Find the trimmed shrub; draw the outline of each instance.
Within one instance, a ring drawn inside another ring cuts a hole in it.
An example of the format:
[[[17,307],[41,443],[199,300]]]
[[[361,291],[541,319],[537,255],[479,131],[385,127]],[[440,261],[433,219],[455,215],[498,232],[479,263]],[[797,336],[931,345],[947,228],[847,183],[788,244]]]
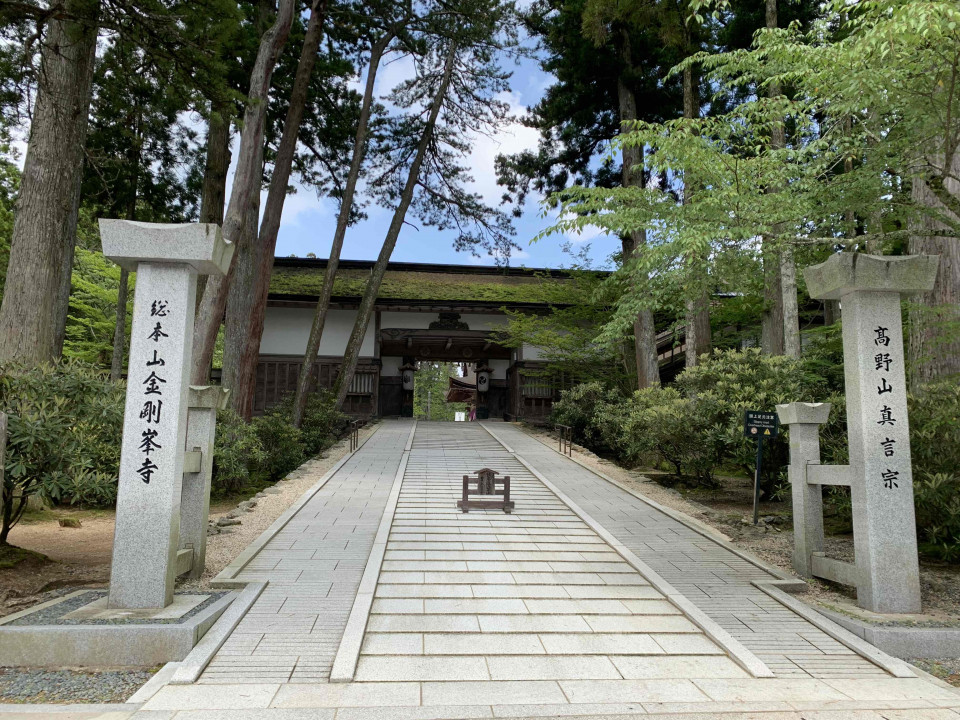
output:
[[[949,562],[960,562],[960,382],[952,379],[929,384],[909,396],[911,448],[914,472],[914,492],[918,530],[918,541],[922,552]]]
[[[301,431],[290,424],[286,414],[276,410],[261,417],[254,418],[251,424],[267,456],[259,466],[269,481],[276,481],[301,464],[307,457]]]
[[[9,414],[8,433],[3,492],[3,514],[0,541],[5,543],[8,531],[21,517],[29,497],[38,494],[55,503],[95,506],[113,505],[116,498],[123,414],[124,384],[112,383],[104,373],[78,362],[63,361],[31,367],[13,364],[0,368],[0,408]]]
[[[349,421],[348,416],[336,409],[335,398],[328,390],[322,389],[309,394],[300,430],[304,451],[307,456],[314,456],[324,451],[346,432]],[[276,414],[288,420],[292,414],[293,395],[288,395],[272,410],[272,414]]]
[[[623,438],[626,459],[632,464],[668,465],[678,477],[690,478],[701,484],[712,484],[714,472],[721,462],[724,447],[722,428],[714,424],[714,418],[704,411],[704,406],[673,388],[650,388],[636,392],[630,402],[624,427]]]
[[[256,472],[267,459],[267,454],[255,428],[244,421],[242,417],[231,408],[218,411],[214,453],[214,466],[211,486],[213,494],[220,494],[237,492],[251,483],[251,472]]]
[[[551,421],[557,424],[571,427],[575,441],[599,451],[615,451],[619,446],[617,432],[622,421],[624,402],[619,392],[606,389],[602,383],[595,381],[577,385],[562,392],[559,400],[553,404]],[[619,414],[610,405],[621,408]]]

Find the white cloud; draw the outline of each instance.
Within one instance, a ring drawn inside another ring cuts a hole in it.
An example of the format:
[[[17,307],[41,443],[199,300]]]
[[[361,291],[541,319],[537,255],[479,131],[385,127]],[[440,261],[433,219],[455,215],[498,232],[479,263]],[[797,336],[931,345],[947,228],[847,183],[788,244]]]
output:
[[[498,154],[513,154],[526,149],[535,149],[540,135],[535,129],[526,127],[515,121],[503,127],[493,137],[481,136],[476,138],[470,155],[469,162],[474,178],[473,190],[481,195],[491,205],[499,205],[504,189],[496,183],[495,159]],[[517,94],[511,91],[506,91],[498,94],[497,99],[508,103],[511,115],[520,116],[526,113],[527,108],[521,103]]]

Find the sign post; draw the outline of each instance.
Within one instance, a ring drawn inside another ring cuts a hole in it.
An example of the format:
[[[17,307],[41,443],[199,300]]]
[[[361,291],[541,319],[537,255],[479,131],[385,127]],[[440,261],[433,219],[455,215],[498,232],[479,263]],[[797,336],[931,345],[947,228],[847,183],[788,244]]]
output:
[[[172,602],[177,563],[189,393],[189,376],[198,274],[223,275],[229,266],[234,247],[223,239],[218,226],[210,224],[165,225],[106,219],[99,221],[104,255],[124,268],[137,273],[131,335],[115,529],[108,608],[164,608]]]
[[[763,438],[772,439],[777,436],[779,424],[777,413],[755,411],[745,411],[744,436],[757,439],[757,445],[756,464],[754,482],[753,513],[753,524],[758,525],[759,489],[763,455]]]

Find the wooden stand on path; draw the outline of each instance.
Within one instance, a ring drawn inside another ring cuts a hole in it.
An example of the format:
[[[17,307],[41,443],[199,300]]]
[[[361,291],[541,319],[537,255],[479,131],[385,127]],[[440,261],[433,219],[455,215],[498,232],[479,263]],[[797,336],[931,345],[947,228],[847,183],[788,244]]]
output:
[[[471,509],[502,509],[505,513],[509,514],[515,506],[514,502],[510,500],[510,476],[505,476],[501,479],[495,478],[499,473],[488,468],[484,468],[475,472],[477,477],[463,476],[462,498],[456,505],[466,514]],[[469,495],[503,496],[503,500],[470,500]],[[502,490],[495,489],[498,483],[504,485]],[[471,489],[470,483],[476,483],[476,489]]]

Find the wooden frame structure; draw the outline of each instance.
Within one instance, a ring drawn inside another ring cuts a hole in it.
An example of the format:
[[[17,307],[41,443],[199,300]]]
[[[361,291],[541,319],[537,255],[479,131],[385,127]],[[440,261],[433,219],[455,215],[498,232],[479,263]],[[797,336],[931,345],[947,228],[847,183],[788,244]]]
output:
[[[468,475],[463,475],[462,499],[456,503],[463,513],[467,513],[471,509],[501,509],[509,515],[515,507],[515,503],[510,500],[510,476],[496,477],[500,473],[488,468],[476,471],[476,478]],[[503,500],[471,500],[470,495],[477,496],[503,496]],[[476,490],[470,487],[471,483],[476,483]],[[498,484],[502,485],[502,489],[497,489]]]

